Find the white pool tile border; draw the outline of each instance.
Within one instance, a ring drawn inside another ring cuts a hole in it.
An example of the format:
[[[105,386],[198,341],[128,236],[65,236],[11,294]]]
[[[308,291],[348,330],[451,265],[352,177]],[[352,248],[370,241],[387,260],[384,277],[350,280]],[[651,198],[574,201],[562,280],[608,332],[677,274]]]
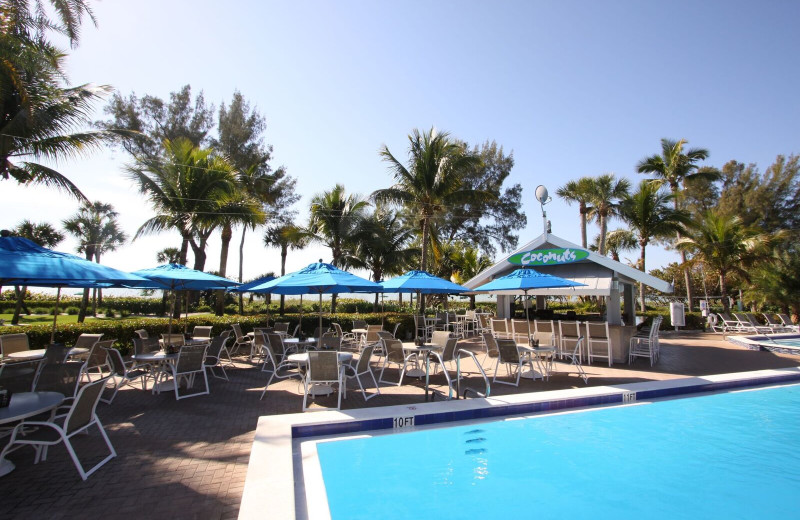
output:
[[[605,398],[616,399],[615,404],[626,402],[626,396],[642,394],[643,399],[656,398],[663,392],[673,395],[696,386],[700,393],[705,386],[710,390],[723,389],[728,386],[738,388],[800,378],[800,366],[782,369],[734,373],[615,385],[508,395],[504,396],[374,408],[265,416],[259,418],[252,447],[239,515],[244,520],[269,518],[296,519],[295,486],[302,486],[303,482],[295,482],[293,452],[293,428],[317,425],[341,425],[358,421],[383,420],[399,417],[417,417],[487,409],[520,405],[574,402],[578,403],[587,398]],[[568,407],[555,408],[549,412],[563,410]]]

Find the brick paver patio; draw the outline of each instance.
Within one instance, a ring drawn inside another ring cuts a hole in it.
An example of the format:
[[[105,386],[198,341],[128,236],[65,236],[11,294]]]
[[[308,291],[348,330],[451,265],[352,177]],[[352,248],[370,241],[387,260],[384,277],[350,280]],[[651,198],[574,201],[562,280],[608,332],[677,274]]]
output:
[[[211,394],[176,402],[172,393],[156,395],[129,387],[121,391],[111,405],[100,403],[98,412],[118,455],[83,483],[62,446],[51,447],[47,461],[33,465],[33,450],[24,447],[8,456],[18,467],[0,480],[0,518],[86,518],[125,515],[150,518],[235,518],[238,513],[254,431],[259,415],[300,412],[303,390],[294,379],[274,383],[264,400],[258,399],[268,375],[243,360],[229,370],[230,382],[211,377]],[[662,360],[651,369],[646,360],[639,360],[632,368],[625,365],[587,367],[590,385],[616,384],[648,380],[786,367],[800,365],[800,358],[764,352],[749,351],[724,342],[720,336],[686,333],[662,339]],[[351,383],[343,408],[423,403],[421,384],[414,379],[400,387],[382,387],[383,395],[365,403]],[[560,389],[584,385],[575,375],[560,373],[547,382],[523,380],[519,389],[503,385],[492,386],[492,395]],[[77,438],[76,448],[82,461],[89,464],[102,458],[104,445],[96,432]],[[445,378],[438,374],[431,379],[433,385],[441,390]],[[466,384],[480,388],[479,380],[472,376]],[[320,404],[328,405],[334,401],[321,399]],[[396,369],[390,375],[396,380]]]

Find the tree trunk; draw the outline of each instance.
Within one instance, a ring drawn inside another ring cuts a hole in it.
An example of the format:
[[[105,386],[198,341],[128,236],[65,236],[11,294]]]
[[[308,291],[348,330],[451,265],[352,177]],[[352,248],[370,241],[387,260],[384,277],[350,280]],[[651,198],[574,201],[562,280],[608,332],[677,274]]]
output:
[[[332,259],[332,264],[338,267],[338,260],[341,254],[338,248],[332,248],[332,252],[333,256]],[[331,294],[331,314],[335,314],[336,310],[337,298],[337,294]]]
[[[428,247],[429,234],[428,225],[428,218],[424,217],[422,221],[422,247],[420,263],[420,270],[427,271]],[[418,302],[419,315],[424,315],[425,311],[425,295],[419,293]]]
[[[189,238],[186,233],[182,233],[182,240],[178,263],[185,266],[188,262],[188,258]]]
[[[606,254],[606,244],[607,222],[607,217],[601,214],[600,219],[600,230],[599,253],[600,255],[605,256]]]
[[[579,214],[580,212],[580,219],[581,235],[582,245],[583,249],[587,249],[587,230],[586,207],[585,203],[580,203]]]
[[[78,316],[77,321],[79,323],[84,323],[87,314],[87,310],[89,305],[89,299],[90,289],[85,287],[83,294],[81,302]]]
[[[18,325],[24,304],[24,299],[27,292],[27,286],[23,286],[21,290],[19,286],[15,286],[15,291],[17,299],[14,314],[12,318],[11,325]]]
[[[721,270],[719,275],[720,285],[720,290],[723,308],[724,312],[726,313],[730,311],[730,307],[726,284],[726,272]]]
[[[469,297],[470,305],[470,310],[475,310],[476,308],[476,296],[474,295],[470,295]]]
[[[281,247],[281,276],[285,276],[285,271],[286,261],[288,253],[288,245],[282,244]],[[280,307],[279,312],[282,317],[285,311],[285,295],[280,295]]]
[[[243,228],[242,235],[239,248],[239,277],[238,279],[239,283],[243,283],[243,251],[244,247],[245,237],[247,227],[246,224]],[[239,305],[239,315],[243,314],[243,294],[239,293],[238,301]]]
[[[84,323],[87,312],[89,301],[89,288],[84,288],[83,295],[78,316],[77,321],[79,323]],[[94,256],[95,250],[91,247],[87,246],[86,250],[85,259],[91,262]]]
[[[644,284],[640,282],[640,304],[642,312],[646,312],[645,297],[645,291]],[[646,256],[645,254],[646,246],[646,242],[641,245],[641,259],[640,257],[641,267],[640,265],[642,271],[645,272],[645,260]]]
[[[221,248],[220,257],[219,276],[224,277],[226,276],[229,245],[232,238],[232,228],[230,223],[226,223],[223,227],[221,234]],[[225,290],[215,290],[216,302],[215,314],[218,316],[224,316],[225,296]]]
[[[92,291],[92,300],[91,313],[93,317],[97,317],[97,288],[93,288]]]
[[[683,251],[681,251],[681,260],[683,267],[684,274],[686,286],[686,290],[687,298],[689,302],[689,312],[692,312],[694,309],[694,292],[691,281],[690,271],[686,265],[686,253]],[[678,234],[678,239],[680,239],[680,234]]]

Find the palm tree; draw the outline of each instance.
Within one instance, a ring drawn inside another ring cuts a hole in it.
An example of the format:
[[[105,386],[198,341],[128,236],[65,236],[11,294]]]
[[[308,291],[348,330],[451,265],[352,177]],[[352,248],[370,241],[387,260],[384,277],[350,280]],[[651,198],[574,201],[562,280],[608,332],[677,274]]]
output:
[[[452,260],[455,268],[451,278],[453,282],[462,285],[467,281],[476,276],[481,272],[490,267],[493,263],[490,257],[481,254],[478,249],[467,244],[461,244]],[[470,295],[470,308],[475,310],[475,295]]]
[[[573,202],[577,202],[579,207],[581,235],[582,240],[581,244],[584,249],[588,248],[587,241],[587,224],[588,216],[592,209],[590,203],[594,188],[594,180],[590,177],[583,177],[575,181],[569,181],[564,186],[557,189],[556,194],[563,199],[569,205]]]
[[[173,229],[178,231],[182,239],[179,260],[179,264],[186,265],[189,245],[195,254],[195,268],[204,268],[206,240],[225,215],[219,214],[236,192],[236,179],[234,169],[224,158],[212,155],[212,150],[194,147],[188,140],[180,139],[175,141],[164,140],[164,158],[152,159],[148,158],[140,159],[136,165],[127,168],[129,177],[138,184],[140,193],[147,195],[156,213],[155,217],[148,219],[136,232],[133,240],[143,235]]]
[[[702,220],[693,224],[689,236],[679,239],[676,245],[682,250],[687,250],[695,254],[695,260],[718,274],[724,311],[730,310],[727,295],[727,282],[729,274],[736,274],[746,281],[750,280],[749,270],[759,261],[767,258],[772,251],[766,247],[770,244],[770,237],[754,227],[744,226],[740,217],[725,215],[721,212],[713,210],[704,214]]]
[[[333,189],[314,196],[311,201],[310,216],[308,231],[310,240],[320,242],[331,249],[332,259],[332,264],[338,267],[343,268],[349,265],[353,256],[354,244],[353,238],[368,204],[357,195],[347,195],[343,185],[337,184]],[[336,294],[332,295],[331,312],[335,312],[336,304]]]
[[[63,225],[66,231],[76,237],[79,242],[77,251],[84,254],[87,260],[99,262],[103,253],[107,251],[113,251],[127,240],[127,236],[120,228],[116,219],[118,215],[111,205],[97,201],[92,203],[84,204],[75,215],[63,221]],[[85,319],[89,298],[89,289],[85,288],[78,318],[78,322],[82,323]]]
[[[408,247],[413,235],[413,231],[403,225],[396,213],[378,207],[373,213],[363,218],[356,233],[356,249],[352,263],[354,267],[366,269],[371,272],[372,278],[376,283],[382,281],[385,276],[395,276],[401,274],[417,251]],[[374,303],[374,311],[378,311],[378,296],[376,293]]]
[[[73,44],[77,42],[79,26],[83,15],[92,13],[83,0],[52,0],[58,20],[50,20],[41,1],[9,0],[0,3],[0,179],[12,179],[25,185],[39,184],[63,190],[82,201],[87,201],[76,185],[55,169],[39,163],[41,159],[53,162],[85,154],[100,147],[103,143],[132,133],[118,130],[88,131],[81,130],[89,125],[93,102],[110,92],[110,87],[95,87],[87,85],[65,88],[61,86],[65,76],[63,68],[65,55],[46,40],[46,32],[53,31],[64,33]]]
[[[280,249],[281,261],[281,269],[280,276],[286,275],[286,261],[289,249],[298,250],[306,247],[309,237],[302,229],[291,222],[268,227],[263,237],[264,245],[268,247],[277,247]],[[280,294],[280,308],[279,312],[282,316],[285,310],[285,296]]]
[[[380,153],[384,160],[390,164],[396,183],[392,188],[377,190],[372,195],[372,199],[378,202],[385,202],[410,206],[414,213],[419,226],[421,245],[420,270],[427,270],[430,239],[435,218],[471,201],[489,200],[494,196],[487,192],[467,189],[462,185],[462,179],[466,173],[480,164],[480,158],[468,152],[465,147],[452,140],[447,132],[437,132],[434,128],[424,133],[415,128],[409,136],[409,163],[406,167],[392,155],[388,148],[384,145]],[[420,312],[424,311],[424,298],[420,298]]]
[[[656,154],[642,159],[637,166],[638,173],[653,174],[662,182],[668,184],[673,197],[673,203],[676,210],[680,210],[680,194],[687,180],[701,178],[716,179],[719,175],[717,171],[707,169],[699,170],[698,162],[707,159],[709,155],[708,150],[700,148],[693,148],[684,151],[684,145],[688,143],[686,139],[675,140],[665,138],[661,139],[662,155]],[[689,271],[684,268],[684,273],[687,290],[687,297],[690,311],[694,310],[693,291]],[[686,263],[686,253],[683,249],[680,253],[682,265]],[[680,233],[676,236],[680,240]]]
[[[239,183],[233,196],[223,201],[218,213],[221,226],[221,242],[219,276],[225,277],[227,272],[227,264],[230,242],[233,236],[233,225],[242,224],[245,230],[248,226],[254,227],[265,222],[265,215],[261,203],[247,192],[243,185]],[[216,303],[215,314],[221,317],[224,313],[225,291],[220,289],[216,294]]]
[[[636,237],[630,230],[624,229],[618,229],[606,233],[606,244],[607,252],[611,254],[612,259],[618,262],[620,261],[620,253],[634,250],[638,244]],[[600,234],[595,239],[593,245],[589,248],[599,252]]]
[[[41,246],[52,249],[59,243],[64,240],[64,235],[53,227],[51,224],[45,222],[39,223],[34,223],[28,220],[24,220],[12,230],[12,235],[22,237],[32,241]],[[27,286],[20,287],[15,285],[15,290],[17,301],[11,323],[13,325],[18,325],[23,308],[29,314],[28,310],[24,305],[24,299],[27,292]]]
[[[626,179],[615,179],[614,174],[605,174],[593,179],[592,180],[592,191],[590,196],[590,200],[592,207],[588,216],[596,218],[600,227],[599,254],[606,255],[606,243],[607,227],[609,218],[618,215],[618,210],[619,202],[627,195],[630,188],[630,182]]]
[[[639,263],[639,269],[646,273],[646,247],[653,238],[662,238],[672,236],[682,231],[684,225],[689,222],[689,216],[669,205],[675,196],[662,190],[658,184],[646,179],[640,183],[636,191],[626,196],[620,204],[620,214],[622,218],[630,227],[637,237],[641,252]],[[644,285],[640,283],[640,302],[642,313],[645,309]]]

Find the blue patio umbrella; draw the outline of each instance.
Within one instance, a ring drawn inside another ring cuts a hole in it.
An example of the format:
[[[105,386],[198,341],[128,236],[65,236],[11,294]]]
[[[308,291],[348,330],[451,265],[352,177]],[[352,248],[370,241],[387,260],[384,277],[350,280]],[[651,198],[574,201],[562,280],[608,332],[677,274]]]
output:
[[[170,317],[168,331],[171,335],[172,315],[174,311],[174,291],[191,290],[225,289],[237,286],[238,283],[228,279],[200,271],[178,264],[164,264],[156,267],[134,271],[132,274],[148,279],[150,283],[139,287],[167,290],[173,291],[172,311]]]
[[[491,281],[474,289],[475,292],[506,292],[518,294],[521,290],[527,297],[527,291],[535,289],[572,287],[584,286],[584,284],[560,277],[539,272],[531,268],[520,268],[504,276]]]
[[[135,287],[148,281],[141,277],[86,260],[74,255],[50,250],[24,238],[4,235],[0,237],[0,286],[7,284],[58,288],[51,340],[53,342],[56,327],[61,288],[66,287],[82,288],[93,287]]]
[[[382,291],[381,285],[362,278],[337,268],[333,265],[321,262],[311,264],[300,270],[283,276],[261,285],[251,288],[252,291],[288,295],[318,294],[320,303],[319,326],[322,327],[322,294],[352,293],[373,293]]]
[[[473,291],[478,292],[489,292],[496,293],[517,294],[521,291],[525,296],[527,301],[527,292],[534,289],[557,288],[561,288],[585,286],[585,284],[556,276],[539,272],[531,268],[520,268],[504,276],[475,288]]]
[[[242,284],[236,287],[230,288],[229,292],[239,293],[252,292],[259,292],[251,290],[255,287],[259,286],[275,279],[276,277],[269,275],[250,282]]]
[[[457,294],[470,291],[470,289],[433,275],[425,271],[417,270],[413,270],[402,275],[387,281],[381,283],[385,293],[418,292],[425,294]]]

